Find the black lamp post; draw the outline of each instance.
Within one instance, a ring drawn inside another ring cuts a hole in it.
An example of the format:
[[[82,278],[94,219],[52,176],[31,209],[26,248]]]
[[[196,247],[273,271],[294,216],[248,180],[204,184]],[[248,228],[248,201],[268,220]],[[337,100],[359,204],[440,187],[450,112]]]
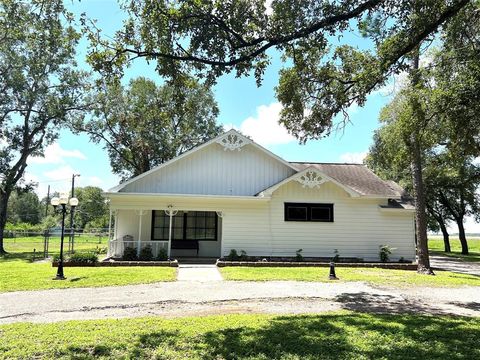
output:
[[[60,198],[56,197],[51,199],[51,204],[55,210],[60,206],[60,208],[62,215],[61,239],[60,246],[60,258],[58,263],[57,274],[54,280],[62,280],[66,279],[64,275],[63,268],[63,248],[64,240],[65,220],[65,216],[67,212],[67,204],[71,205],[70,206],[70,212],[73,213],[74,209],[78,204],[78,199],[73,197],[68,200],[68,195],[62,194]]]

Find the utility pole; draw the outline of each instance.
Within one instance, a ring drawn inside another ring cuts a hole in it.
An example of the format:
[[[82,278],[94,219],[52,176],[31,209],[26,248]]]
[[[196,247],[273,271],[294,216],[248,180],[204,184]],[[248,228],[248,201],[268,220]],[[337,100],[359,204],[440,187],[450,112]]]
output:
[[[70,252],[74,254],[74,211],[71,211],[70,214]],[[71,198],[75,197],[74,191],[75,187],[75,177],[80,177],[80,174],[72,174],[72,183],[71,194]]]
[[[48,208],[50,201],[49,197],[50,195],[50,185],[48,185],[47,195],[46,204],[45,213],[45,217],[48,216]]]

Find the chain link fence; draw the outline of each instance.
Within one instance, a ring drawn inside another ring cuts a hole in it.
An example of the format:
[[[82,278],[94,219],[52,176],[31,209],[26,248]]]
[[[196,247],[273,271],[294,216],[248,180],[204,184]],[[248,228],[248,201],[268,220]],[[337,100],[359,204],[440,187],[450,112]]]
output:
[[[5,250],[9,253],[20,257],[36,259],[52,257],[60,253],[61,235],[61,230],[57,229],[51,229],[38,232],[19,230],[10,230],[5,232],[4,243]],[[101,229],[91,232],[82,232],[76,231],[72,233],[69,229],[65,229],[64,236],[64,254],[68,255],[74,252],[96,252],[99,254],[106,254],[108,243],[108,229]]]

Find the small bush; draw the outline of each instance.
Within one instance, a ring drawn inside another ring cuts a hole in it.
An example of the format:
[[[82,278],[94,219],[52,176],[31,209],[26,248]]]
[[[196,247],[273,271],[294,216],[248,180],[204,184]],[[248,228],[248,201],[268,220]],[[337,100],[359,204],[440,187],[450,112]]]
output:
[[[106,254],[107,254],[108,250],[108,247],[102,247],[96,246],[95,250],[93,252],[97,254],[97,255]]]
[[[70,262],[83,263],[93,264],[97,262],[98,262],[98,255],[92,252],[86,253],[78,252],[69,256],[68,260],[66,260]]]
[[[338,249],[334,249],[334,255],[332,259],[332,262],[339,262],[340,258],[340,255]]]
[[[245,250],[241,250],[240,253],[239,259],[242,260],[247,260],[248,258],[247,254]]]
[[[168,254],[166,249],[164,248],[160,248],[159,252],[157,256],[156,260],[160,261],[164,261],[168,260]]]
[[[135,261],[138,259],[137,256],[137,252],[135,248],[131,247],[126,247],[124,250],[123,258],[122,259],[126,261]]]
[[[386,245],[380,245],[379,256],[381,262],[388,262],[390,259],[390,255],[392,254],[392,250],[393,250],[390,246]]]
[[[296,252],[296,261],[300,262],[304,261],[304,258],[301,253],[304,250],[302,249],[298,249]]]
[[[226,256],[226,259],[230,261],[234,261],[239,260],[239,256],[236,249],[231,249],[229,255]]]
[[[150,245],[148,245],[143,248],[142,248],[140,252],[139,259],[141,261],[151,261],[153,260],[153,256],[152,249]]]

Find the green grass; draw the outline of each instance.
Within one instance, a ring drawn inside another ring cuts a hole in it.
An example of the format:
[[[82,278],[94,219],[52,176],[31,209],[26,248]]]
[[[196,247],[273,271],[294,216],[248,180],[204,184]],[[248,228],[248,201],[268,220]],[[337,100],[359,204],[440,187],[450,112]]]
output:
[[[461,255],[461,245],[459,239],[450,239],[450,243],[452,252],[450,253],[445,253],[443,239],[436,237],[430,237],[428,242],[430,251],[435,254],[443,255],[456,258],[460,260],[465,261],[480,262],[480,239],[476,238],[467,238],[469,249],[469,255]]]
[[[343,359],[480,359],[480,319],[448,316],[384,315],[347,312],[337,312],[318,315],[284,316],[258,315],[232,315],[174,319],[148,318],[113,320],[73,321],[49,324],[39,324],[23,323],[0,326],[0,358],[11,359],[188,359],[216,360],[221,359],[280,359],[284,360]]]
[[[396,270],[373,268],[348,268],[336,267],[336,274],[340,281],[365,281],[372,284],[405,287],[413,285],[420,286],[460,286],[465,285],[480,286],[480,276],[461,274],[443,271],[437,271],[435,276],[420,275],[416,271]],[[265,267],[225,267],[220,270],[223,276],[227,280],[263,281],[276,280],[317,281],[328,281],[329,268],[299,267],[291,268],[273,267],[269,268]]]
[[[56,281],[52,280],[56,273],[57,269],[52,267],[49,261],[32,263],[18,258],[13,258],[11,254],[9,258],[0,258],[0,292],[62,288],[113,286],[144,283],[150,283],[162,281],[174,281],[176,277],[176,269],[168,267],[64,267],[64,273],[68,280],[60,281]]]
[[[16,258],[32,259],[34,255],[34,248],[36,251],[36,258],[43,256],[44,242],[44,238],[40,236],[36,236],[34,237],[26,237],[10,238],[4,239],[4,244],[5,250]],[[90,235],[76,235],[74,245],[74,249],[77,251],[93,251],[99,248],[107,248],[107,237],[101,237]],[[56,237],[51,237],[49,241],[49,256],[51,256],[59,253],[60,249],[60,239],[57,235]],[[65,237],[64,244],[64,251],[68,251],[68,237]]]

